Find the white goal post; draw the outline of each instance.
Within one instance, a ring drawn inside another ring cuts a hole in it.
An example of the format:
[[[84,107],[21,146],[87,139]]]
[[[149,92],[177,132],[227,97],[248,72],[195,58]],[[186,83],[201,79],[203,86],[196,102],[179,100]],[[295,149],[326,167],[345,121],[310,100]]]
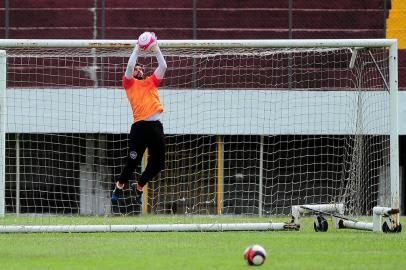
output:
[[[398,80],[397,39],[287,40],[160,40],[159,44],[168,64],[166,76],[159,90],[165,112],[162,120],[166,137],[166,168],[146,186],[143,206],[136,205],[128,192],[118,204],[112,204],[110,198],[113,179],[120,172],[127,154],[129,128],[132,122],[130,108],[121,85],[121,79],[134,44],[133,40],[30,40],[2,39],[0,46],[0,232],[171,231],[282,230],[298,229],[293,222],[279,222],[278,216],[289,220],[294,205],[344,204],[344,214],[351,216],[372,216],[375,206],[399,209],[398,104]],[[154,55],[141,54],[139,59],[149,75],[157,65]],[[391,217],[395,224],[399,224],[399,210]],[[133,177],[139,176],[140,168]]]

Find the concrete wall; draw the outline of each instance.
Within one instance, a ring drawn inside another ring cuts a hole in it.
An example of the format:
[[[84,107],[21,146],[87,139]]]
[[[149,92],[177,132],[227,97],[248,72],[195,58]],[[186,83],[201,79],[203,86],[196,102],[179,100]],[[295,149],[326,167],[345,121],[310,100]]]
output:
[[[388,127],[382,124],[388,121],[388,93],[383,91],[374,91],[363,93],[360,100],[356,93],[344,91],[281,91],[259,90],[176,90],[160,89],[161,99],[165,108],[163,121],[167,134],[272,134],[279,135],[298,134],[354,134],[357,123],[357,102],[363,102],[363,120],[365,134],[388,134]],[[86,88],[82,89],[8,89],[7,94],[7,133],[128,133],[132,120],[132,114],[124,91],[120,89]],[[399,134],[406,134],[406,93],[399,92]]]

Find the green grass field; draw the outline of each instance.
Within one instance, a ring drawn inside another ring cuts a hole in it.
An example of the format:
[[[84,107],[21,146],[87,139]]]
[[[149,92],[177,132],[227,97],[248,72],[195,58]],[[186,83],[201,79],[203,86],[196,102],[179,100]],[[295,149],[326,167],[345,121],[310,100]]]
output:
[[[244,262],[242,253],[247,246],[254,243],[262,245],[268,253],[267,260],[259,269],[358,269],[378,270],[391,269],[406,269],[406,237],[404,232],[397,234],[387,234],[350,230],[336,230],[331,227],[327,233],[317,233],[312,230],[312,219],[305,219],[300,231],[284,232],[219,232],[125,233],[45,233],[23,234],[0,234],[0,269],[123,269],[252,269]],[[140,224],[149,221],[142,218],[135,218]],[[127,218],[114,219],[118,223]],[[406,220],[402,218],[402,223],[405,224]],[[135,221],[133,217],[126,219]],[[91,221],[85,219],[84,224]]]

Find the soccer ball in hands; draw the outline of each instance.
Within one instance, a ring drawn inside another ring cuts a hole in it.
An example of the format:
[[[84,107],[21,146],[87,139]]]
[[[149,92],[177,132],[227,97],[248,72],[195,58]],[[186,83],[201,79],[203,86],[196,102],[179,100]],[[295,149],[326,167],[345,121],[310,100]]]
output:
[[[244,258],[250,266],[258,266],[263,264],[266,258],[266,252],[264,248],[262,246],[258,245],[252,245],[245,249],[244,254]]]
[[[154,33],[152,32],[145,32],[141,34],[138,39],[138,47],[146,52],[155,52],[157,43],[157,39]]]

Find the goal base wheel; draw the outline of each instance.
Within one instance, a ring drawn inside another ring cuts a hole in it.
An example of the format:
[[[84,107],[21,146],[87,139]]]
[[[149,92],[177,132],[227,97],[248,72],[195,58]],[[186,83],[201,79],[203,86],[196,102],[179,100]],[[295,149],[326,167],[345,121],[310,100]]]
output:
[[[314,222],[314,230],[317,232],[326,232],[328,229],[328,223],[326,219],[322,216],[317,214],[316,219]]]

